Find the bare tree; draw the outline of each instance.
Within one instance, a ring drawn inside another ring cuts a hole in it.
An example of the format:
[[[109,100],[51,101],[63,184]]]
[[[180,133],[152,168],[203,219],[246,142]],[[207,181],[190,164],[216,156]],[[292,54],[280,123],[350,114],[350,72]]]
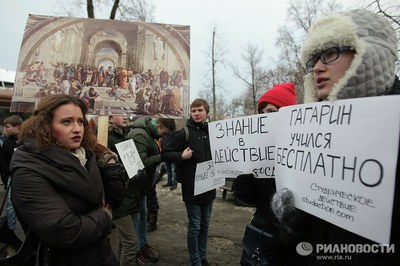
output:
[[[92,18],[96,17],[94,15],[94,10],[93,1],[91,0],[87,0],[87,8],[88,18]]]
[[[67,5],[64,1],[59,0],[59,5],[60,9],[58,12],[59,14],[64,15],[82,17],[86,16],[90,18],[95,18],[95,13],[100,14],[104,16],[108,14],[109,19],[128,20],[133,20],[145,22],[149,22],[153,21],[154,17],[155,6],[151,0],[123,0],[125,1],[115,0],[111,1],[107,0],[70,0]],[[87,14],[82,13],[86,9]]]
[[[312,24],[313,21],[319,17],[329,15],[337,12],[342,7],[334,0],[293,0],[289,2],[289,7],[287,11],[289,20],[291,24],[295,26],[296,31],[299,30],[303,32],[307,33]]]
[[[122,2],[124,2],[119,5],[120,13],[120,19],[123,20],[136,20],[144,22],[152,22],[154,19],[154,15],[155,7],[152,1],[150,0],[126,0]]]
[[[342,6],[334,0],[308,0],[304,1],[298,0],[293,0],[289,2],[289,7],[287,11],[287,20],[285,21],[285,25],[281,26],[278,31],[279,34],[276,43],[281,48],[281,52],[279,62],[275,70],[269,73],[271,74],[275,74],[279,73],[286,78],[283,82],[293,82],[296,84],[297,92],[297,99],[300,104],[303,100],[302,96],[304,91],[303,88],[303,77],[306,72],[302,66],[300,60],[301,46],[313,22],[317,19],[322,16],[333,14],[341,11]]]
[[[400,33],[400,13],[399,15],[400,9],[400,4],[396,5],[392,2],[392,5],[389,6],[382,3],[381,4],[381,0],[374,0],[366,7],[374,11],[379,14],[381,14],[391,22],[395,29],[398,34]]]
[[[244,114],[244,98],[241,96],[237,96],[239,97],[234,98],[227,104],[226,105],[227,116],[232,117],[230,118],[241,116],[245,115]]]
[[[219,97],[217,102],[216,103],[215,114],[217,115],[214,115],[214,121],[221,120],[225,119],[229,117],[229,105],[227,105],[225,100],[223,97]]]
[[[212,42],[211,61],[212,80],[212,84],[213,108],[213,119],[215,122],[216,118],[216,95],[215,76],[215,69],[217,61],[215,55],[215,26],[212,33]]]
[[[211,109],[209,114],[211,121],[215,121],[223,119],[230,116],[230,107],[225,98],[221,95],[220,94],[217,98],[216,96],[216,102],[215,107],[214,109],[212,104],[213,100],[213,97],[211,93],[210,93],[208,89],[204,89],[199,92],[199,97],[207,101],[210,105]]]
[[[398,47],[399,57],[400,59],[400,3],[395,4],[394,2],[390,2],[382,3],[381,0],[373,0],[370,4],[366,6],[366,8],[376,13],[381,15],[389,20],[391,23],[396,32],[398,43]],[[398,59],[397,62],[397,71],[396,71],[399,75],[400,71],[400,62]]]
[[[212,63],[210,64],[206,63],[209,67],[204,75],[203,84],[202,84],[204,89],[200,91],[202,98],[206,99],[210,104],[211,109],[210,111],[211,119],[214,121],[221,117],[226,116],[225,111],[221,115],[222,110],[226,110],[226,106],[222,107],[221,105],[226,105],[225,97],[222,96],[224,92],[223,85],[222,75],[221,74],[225,65],[225,55],[227,51],[226,47],[227,46],[223,44],[224,42],[222,34],[217,34],[217,27],[215,24],[212,29],[211,37],[211,41],[208,49],[205,53],[208,62]]]
[[[199,91],[198,96],[200,98],[205,100],[209,103],[213,102],[212,101],[212,95],[209,91],[208,89],[203,89]]]
[[[55,13],[61,16],[76,17],[84,17],[89,14],[88,18],[94,18],[94,9],[93,0],[86,0],[88,1],[80,0],[70,0],[67,6],[64,0],[58,0],[58,8]]]
[[[244,51],[241,56],[247,66],[246,68],[247,70],[244,74],[237,66],[232,66],[233,72],[236,77],[245,83],[248,89],[247,93],[250,99],[250,102],[245,102],[245,114],[253,113],[257,113],[257,106],[258,94],[259,90],[262,85],[263,81],[266,77],[266,69],[262,67],[263,51],[255,45],[249,43]]]
[[[302,103],[302,96],[304,92],[303,87],[303,77],[306,72],[301,65],[300,60],[301,46],[308,31],[313,22],[320,17],[337,13],[342,11],[342,6],[334,0],[293,0],[289,2],[285,25],[279,28],[279,35],[276,43],[281,48],[281,52],[277,68],[287,71],[287,81],[291,81],[296,84],[297,92],[297,99],[298,103]],[[399,40],[400,40],[400,5],[392,2],[384,2],[380,0],[373,0],[370,4],[365,7],[387,18],[391,22],[395,29]],[[398,61],[398,73],[400,68]]]
[[[120,2],[119,0],[115,0],[111,10],[110,18],[111,20],[115,19],[116,13],[119,6],[119,2]]]

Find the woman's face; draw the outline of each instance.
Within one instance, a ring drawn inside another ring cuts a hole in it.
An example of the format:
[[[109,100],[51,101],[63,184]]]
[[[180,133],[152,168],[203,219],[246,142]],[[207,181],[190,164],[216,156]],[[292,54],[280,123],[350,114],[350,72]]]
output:
[[[84,133],[84,119],[82,111],[79,106],[72,103],[68,103],[59,107],[55,110],[54,115],[51,126],[52,128],[53,136],[55,137],[57,145],[69,151],[80,148]]]
[[[262,109],[260,113],[269,113],[278,112],[279,110],[279,108],[273,104],[269,103],[268,102],[267,106],[264,106],[266,107]]]
[[[315,84],[317,91],[317,95],[318,99],[322,100],[327,98],[333,87],[344,75],[350,66],[354,57],[354,52],[346,51],[341,53],[337,60],[326,64],[322,63],[320,59],[315,65],[313,71],[313,76]]]

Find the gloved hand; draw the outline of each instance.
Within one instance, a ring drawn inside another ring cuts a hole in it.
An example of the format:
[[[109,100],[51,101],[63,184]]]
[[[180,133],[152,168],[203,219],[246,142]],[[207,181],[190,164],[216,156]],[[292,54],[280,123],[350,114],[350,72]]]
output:
[[[99,143],[96,143],[96,145],[94,151],[96,155],[97,163],[99,167],[99,168],[103,168],[111,159],[114,159],[116,163],[118,160],[118,155],[113,152],[105,146]]]
[[[309,242],[313,235],[312,236],[314,222],[313,222],[315,218],[311,215],[294,207],[294,197],[292,191],[288,190],[287,188],[283,188],[275,193],[271,201],[271,208],[276,216],[280,223],[280,236],[284,244],[290,247],[295,247],[299,243],[305,241]]]
[[[275,215],[280,222],[288,222],[291,218],[292,217],[296,215],[297,211],[297,210],[294,205],[294,197],[292,192],[286,188],[283,188],[275,193],[271,201],[271,207]]]
[[[128,183],[129,186],[133,184],[133,185],[144,181],[146,178],[146,173],[145,169],[140,169],[136,172],[138,173],[130,179]]]
[[[237,177],[233,182],[233,189],[235,193],[235,197],[244,203],[251,205],[256,205],[258,200],[257,185],[258,187],[260,179],[256,179],[252,173],[250,174],[244,174],[237,176]]]

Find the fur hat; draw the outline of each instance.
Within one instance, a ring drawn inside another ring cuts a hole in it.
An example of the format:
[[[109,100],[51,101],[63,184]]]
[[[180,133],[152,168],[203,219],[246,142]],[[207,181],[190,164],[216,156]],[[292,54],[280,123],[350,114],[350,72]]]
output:
[[[258,104],[259,107],[261,103],[265,102],[270,103],[274,105],[279,108],[286,106],[293,105],[297,104],[296,103],[296,97],[295,84],[293,83],[286,83],[282,84],[278,84],[273,87],[264,93],[260,98]]]
[[[325,17],[314,23],[310,29],[302,50],[301,60],[303,65],[314,55],[332,47],[349,46],[355,48],[356,53],[350,66],[343,77],[335,84],[327,99],[332,100],[383,95],[385,91],[393,85],[395,77],[395,62],[397,59],[397,41],[395,31],[388,21],[382,17],[370,11],[362,9],[356,9],[336,15]],[[308,73],[305,77],[304,88],[305,86],[305,94],[304,103],[318,101],[317,92],[313,78],[313,73]]]

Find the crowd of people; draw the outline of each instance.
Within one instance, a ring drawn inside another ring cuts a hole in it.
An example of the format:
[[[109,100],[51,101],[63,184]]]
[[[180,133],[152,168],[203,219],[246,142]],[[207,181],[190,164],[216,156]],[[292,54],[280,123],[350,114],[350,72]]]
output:
[[[147,114],[155,114],[160,113],[178,116],[182,115],[181,94],[182,96],[184,88],[183,81],[183,75],[181,70],[176,70],[171,74],[163,68],[157,75],[150,69],[141,73],[136,71],[132,68],[105,66],[96,67],[79,64],[69,64],[60,62],[52,66],[53,73],[46,73],[45,62],[37,61],[26,66],[22,85],[26,86],[32,82],[36,84],[39,89],[34,97],[41,98],[53,94],[67,94],[82,97],[86,87],[108,87],[107,94],[112,100],[125,102],[129,98],[137,104],[137,112],[142,115]]]
[[[99,66],[99,67],[80,64],[71,64],[60,62],[55,64],[51,64],[53,71],[51,76],[53,81],[60,85],[66,80],[74,79],[82,86],[94,86],[101,87],[105,86],[110,87],[117,85],[124,89],[132,88],[130,89],[136,89],[142,86],[143,82],[152,86],[157,85],[161,86],[168,85],[171,80],[176,86],[183,82],[183,78],[182,71],[178,70],[174,71],[172,75],[170,74],[163,68],[158,75],[153,73],[150,68],[146,72],[140,73],[132,67],[125,67]],[[25,67],[23,86],[27,85],[31,82],[36,83],[39,88],[49,82],[45,77],[46,68],[44,61],[35,61]],[[49,73],[46,76],[50,78]],[[160,84],[156,84],[158,80]]]
[[[50,265],[150,265],[160,259],[157,250],[147,242],[147,224],[150,205],[158,205],[155,187],[159,165],[163,162],[173,164],[175,177],[171,177],[166,185],[175,186],[174,178],[181,183],[182,195],[187,214],[187,244],[189,261],[192,266],[212,265],[207,256],[209,230],[216,189],[194,196],[196,164],[212,159],[208,126],[209,104],[203,99],[195,99],[190,106],[190,115],[185,128],[177,130],[174,120],[163,118],[140,117],[129,126],[127,116],[109,116],[108,148],[98,144],[86,118],[88,107],[84,101],[71,95],[59,94],[43,98],[32,117],[19,125],[18,138],[21,144],[13,153],[6,176],[15,213],[26,232],[33,232],[41,242],[44,254]],[[375,13],[362,9],[358,9],[322,18],[314,23],[309,31],[303,46],[301,60],[307,72],[304,83],[306,103],[396,94],[400,94],[400,83],[395,74],[395,64],[398,52],[395,31],[388,21]],[[257,205],[256,212],[245,231],[241,265],[399,265],[399,199],[398,192],[399,180],[398,171],[396,183],[390,243],[395,244],[395,253],[356,253],[347,261],[331,259],[319,260],[317,256],[304,256],[296,251],[296,245],[303,241],[328,244],[374,244],[374,242],[293,207],[293,191],[285,190],[276,191],[275,179],[257,179],[251,174],[240,175],[235,182],[238,196],[241,201]],[[291,83],[277,84],[262,95],[258,103],[258,113],[276,113],[282,107],[296,104],[295,84]],[[116,144],[132,139],[145,167],[130,179],[119,160]],[[262,243],[255,251],[248,247],[250,243],[262,239]]]

